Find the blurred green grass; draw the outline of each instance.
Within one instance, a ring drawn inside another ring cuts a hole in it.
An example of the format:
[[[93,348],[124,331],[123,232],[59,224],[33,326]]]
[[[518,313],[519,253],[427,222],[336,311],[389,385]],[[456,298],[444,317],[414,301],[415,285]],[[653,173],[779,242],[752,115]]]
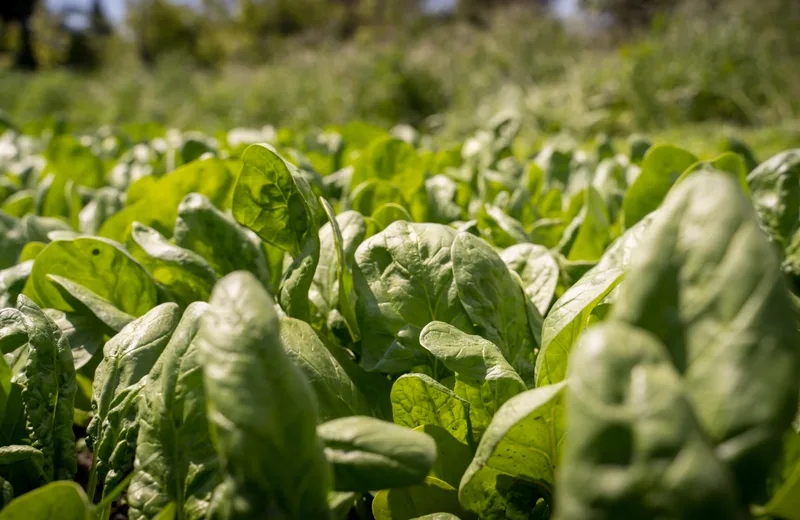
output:
[[[166,126],[213,132],[239,126],[277,125],[301,129],[363,119],[386,127],[403,122],[435,132],[444,139],[462,138],[500,110],[516,111],[530,132],[625,135],[635,130],[681,143],[721,132],[750,136],[770,146],[778,133],[784,141],[796,142],[800,107],[800,38],[800,8],[787,12],[783,0],[730,0],[712,11],[688,4],[669,16],[658,17],[647,30],[622,42],[601,31],[576,33],[554,21],[521,9],[498,11],[487,28],[461,23],[426,25],[388,37],[366,30],[348,42],[307,44],[291,40],[285,41],[260,65],[227,63],[214,70],[199,69],[183,55],[167,56],[151,70],[140,65],[132,54],[121,51],[100,71],[88,74],[59,69],[32,74],[4,71],[0,75],[0,106],[21,124],[62,118],[81,130],[108,124],[155,122]]]

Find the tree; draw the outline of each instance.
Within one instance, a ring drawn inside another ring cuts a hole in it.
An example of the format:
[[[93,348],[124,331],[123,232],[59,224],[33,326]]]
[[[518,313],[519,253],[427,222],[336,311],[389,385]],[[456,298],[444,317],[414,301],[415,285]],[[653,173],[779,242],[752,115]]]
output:
[[[36,7],[36,0],[3,0],[0,4],[0,19],[3,25],[4,30],[9,23],[15,23],[19,24],[21,37],[17,50],[15,61],[16,66],[20,68],[32,70],[37,69],[37,62],[33,52],[32,42],[31,19]]]

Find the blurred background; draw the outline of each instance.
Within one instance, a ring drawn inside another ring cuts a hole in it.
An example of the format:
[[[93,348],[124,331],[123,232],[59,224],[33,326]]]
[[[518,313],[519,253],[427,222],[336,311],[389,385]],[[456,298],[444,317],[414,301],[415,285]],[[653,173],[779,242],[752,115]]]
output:
[[[687,132],[703,133],[708,125],[758,130],[766,141],[772,129],[800,136],[800,0],[86,0],[1,0],[0,11],[0,108],[21,124],[48,124],[61,119],[80,129],[107,124],[146,123],[212,132],[239,126],[277,125],[303,129],[361,119],[387,127],[399,122],[452,138],[462,137],[499,111],[515,111],[529,127],[548,133],[566,130],[580,135],[670,132],[678,143]]]

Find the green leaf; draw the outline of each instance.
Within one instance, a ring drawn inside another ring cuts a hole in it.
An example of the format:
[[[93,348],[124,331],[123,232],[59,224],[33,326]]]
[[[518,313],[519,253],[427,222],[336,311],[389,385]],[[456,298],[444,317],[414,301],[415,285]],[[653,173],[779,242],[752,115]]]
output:
[[[486,236],[487,240],[496,246],[501,248],[508,247],[518,244],[531,242],[522,224],[515,219],[507,215],[499,208],[493,205],[485,204],[482,209],[478,214],[478,221],[481,228],[482,235]]]
[[[425,180],[425,187],[427,192],[428,204],[428,220],[435,223],[447,224],[454,221],[462,219],[464,215],[461,207],[458,203],[459,185],[448,176],[439,174]]]
[[[328,502],[330,511],[333,519],[345,520],[358,499],[361,495],[360,493],[352,492],[330,492],[328,496]]]
[[[180,202],[188,193],[198,193],[206,196],[216,207],[224,207],[234,180],[223,161],[214,157],[203,160],[195,161],[179,168],[162,177],[146,194],[105,221],[99,231],[98,235],[124,243],[133,222],[139,222],[156,230],[167,237],[171,236]]]
[[[556,301],[544,321],[542,336],[542,347],[536,362],[536,387],[558,382],[564,379],[569,356],[580,335],[589,326],[589,319],[595,307],[605,300],[622,281],[624,270],[630,263],[633,255],[640,247],[645,235],[659,212],[654,212],[629,229],[610,245],[598,263],[587,272]],[[570,266],[562,265],[560,269],[565,270]]]
[[[302,321],[290,318],[282,318],[280,329],[281,343],[295,366],[303,372],[314,390],[318,404],[320,422],[352,415],[370,415],[370,406],[366,399],[337,360],[319,339],[311,326]]]
[[[24,245],[27,241],[27,238],[19,220],[13,216],[8,214],[0,210],[0,241],[4,245],[0,250],[0,269],[6,269],[15,265],[18,261],[19,255]]]
[[[599,259],[603,254],[606,247],[610,241],[610,224],[604,200],[597,190],[591,186],[587,186],[584,205],[579,217],[580,223],[576,238],[569,249],[568,259],[572,261],[594,261]]]
[[[540,498],[551,505],[555,482],[555,473],[558,466],[565,434],[564,406],[565,382],[530,390],[511,398],[497,411],[483,437],[459,487],[459,497],[462,505],[484,518],[507,518],[528,517]]]
[[[11,307],[15,307],[18,295],[23,291],[25,284],[31,273],[33,266],[33,261],[29,260],[18,264],[0,271],[0,308]]]
[[[76,482],[54,482],[16,498],[0,512],[0,520],[24,520],[58,518],[60,520],[93,520],[94,514],[91,503],[83,490]]]
[[[442,427],[431,424],[417,426],[414,431],[426,434],[435,440],[436,446],[436,460],[428,475],[439,479],[456,488],[457,487],[473,456],[473,451],[466,443],[457,439]]]
[[[361,154],[355,163],[350,185],[353,191],[362,183],[372,179],[388,181],[398,187],[407,203],[415,202],[424,188],[424,167],[415,149],[407,143],[395,138],[389,137],[373,141]]]
[[[387,203],[377,208],[371,217],[377,222],[381,229],[384,229],[392,223],[396,221],[405,221],[412,222],[414,219],[405,208],[397,204],[391,203]]]
[[[100,323],[100,330],[106,330],[113,333],[121,330],[129,323],[136,318],[120,310],[108,301],[80,285],[58,275],[47,275],[47,279],[56,287],[63,298],[80,315],[96,318]]]
[[[188,307],[158,362],[157,374],[151,374],[151,380],[141,394],[138,415],[139,428],[135,457],[133,477],[128,488],[129,517],[133,520],[156,517],[169,504],[178,504],[181,510],[178,518],[204,518],[217,479],[217,457],[209,434],[205,408],[206,403],[200,354],[194,339],[208,304],[197,302]]]
[[[372,489],[384,489],[409,486],[422,482],[433,466],[437,455],[436,444],[431,436],[390,423],[369,417],[354,416],[337,419],[321,424],[316,430],[325,447],[325,456],[333,468],[336,491],[368,491]]]
[[[250,145],[242,155],[243,167],[234,189],[232,212],[237,222],[252,230],[262,239],[288,252],[295,257],[299,256],[308,237],[317,236],[317,225],[322,213],[316,199],[306,181],[294,166],[287,162],[271,148],[266,145]]]
[[[409,520],[437,512],[445,512],[454,514],[463,519],[468,520],[474,517],[465,513],[459,503],[456,489],[444,482],[434,477],[426,477],[425,483],[413,486],[380,491],[374,498],[372,505],[372,512],[376,520]]]
[[[94,415],[87,429],[87,444],[94,452],[92,474],[94,482],[90,480],[89,489],[91,495],[98,477],[104,479],[108,488],[112,488],[132,467],[138,427],[136,419],[136,401],[148,375],[168,343],[179,322],[181,312],[175,303],[167,303],[158,306],[126,326],[104,346],[102,359],[95,372],[91,404]]]
[[[319,198],[330,222],[320,230],[320,261],[317,266],[309,297],[312,301],[316,300],[323,304],[322,310],[318,305],[317,309],[330,317],[330,312],[338,306],[343,316],[351,337],[356,341],[360,338],[356,310],[356,297],[353,276],[354,252],[366,234],[366,223],[359,213],[351,212],[340,216],[346,225],[343,233],[333,209],[325,199]],[[330,246],[326,252],[324,246],[330,244],[331,238],[334,246],[336,265],[333,269]],[[320,294],[320,290],[327,292],[330,296],[327,302]],[[312,297],[312,292],[316,293],[317,297]],[[322,261],[323,255],[325,259],[324,267]],[[329,233],[323,231],[327,229]]]
[[[371,216],[380,208],[388,204],[392,204],[406,209],[407,203],[404,197],[403,193],[399,187],[387,181],[370,179],[353,188],[350,204],[352,209],[366,216]]]
[[[517,273],[522,280],[525,294],[533,303],[542,316],[546,314],[554,297],[559,277],[559,265],[548,249],[543,246],[531,244],[519,244],[510,247],[501,252],[500,256],[509,269]]]
[[[358,313],[359,327],[362,333],[361,350],[361,364],[365,369],[387,372],[405,372],[415,365],[426,362],[426,356],[419,343],[419,331],[430,322],[437,320],[451,323],[461,329],[471,331],[471,322],[460,300],[454,279],[451,249],[457,232],[441,224],[415,224],[399,221],[391,224],[386,230],[367,239],[358,247],[355,257],[359,272],[355,279],[358,298]]]
[[[59,328],[71,348],[74,367],[77,371],[91,362],[96,354],[100,353],[105,342],[106,327],[93,316],[84,314],[68,313],[53,309],[44,309],[45,313]]]
[[[307,322],[311,322],[311,309],[309,303],[309,293],[320,257],[320,243],[317,235],[313,235],[306,238],[301,251],[285,271],[280,282],[278,294],[278,300],[282,308],[287,315]]]
[[[630,228],[658,207],[664,199],[673,184],[688,167],[697,162],[697,158],[692,154],[677,147],[666,145],[659,145],[649,148],[641,164],[641,172],[625,194],[623,205],[624,221],[626,228]]]
[[[150,274],[172,300],[184,307],[195,301],[204,301],[208,299],[211,290],[217,279],[215,272],[205,259],[194,251],[173,244],[154,229],[134,221],[129,239],[126,245],[129,252]]]
[[[69,343],[55,324],[30,300],[21,295],[18,306],[20,319],[27,333],[28,357],[24,367],[25,384],[22,394],[32,446],[44,454],[43,471],[48,480],[71,480],[77,470],[77,458],[72,424],[76,389],[75,371]]]
[[[174,236],[176,245],[195,252],[207,261],[219,277],[238,270],[249,270],[268,288],[270,276],[265,255],[261,247],[261,240],[253,233],[213,206],[207,197],[200,194],[193,193],[186,196],[178,207],[178,215],[175,225]]]
[[[663,342],[682,377],[700,423],[716,448],[717,455],[732,466],[743,494],[749,500],[758,492],[771,462],[776,458],[782,432],[792,422],[797,406],[800,359],[795,316],[777,255],[761,231],[748,201],[735,179],[724,173],[703,171],[692,174],[669,196],[636,256],[617,297],[613,317],[649,331]]]
[[[115,214],[122,210],[124,206],[122,192],[112,187],[104,187],[99,189],[93,194],[92,198],[80,211],[78,215],[78,229],[81,233],[89,235],[96,235],[104,223]],[[134,202],[129,193],[128,202],[130,205]],[[152,179],[153,184],[156,182],[151,175],[145,178]]]
[[[0,207],[5,213],[11,216],[20,218],[26,215],[34,213],[35,207],[35,193],[31,190],[21,190],[5,199]]]
[[[747,181],[747,176],[748,170],[742,157],[736,153],[730,152],[726,152],[709,161],[700,161],[690,166],[679,178],[672,187],[670,191],[672,191],[690,175],[698,171],[717,171],[730,174],[739,184],[744,194],[749,196],[749,189]]]
[[[58,275],[81,286],[109,302],[121,311],[134,316],[140,316],[156,305],[157,299],[156,286],[152,279],[142,266],[119,245],[109,240],[98,238],[80,237],[72,240],[58,240],[51,243],[42,251],[34,262],[32,272],[23,293],[39,305],[70,312],[76,310],[64,298],[57,287],[47,276]]]
[[[215,494],[213,509],[226,518],[261,518],[264,511],[274,510],[276,515],[291,518],[328,518],[327,494],[330,481],[329,469],[316,434],[317,407],[312,388],[285,352],[281,344],[278,319],[272,299],[253,275],[247,272],[235,272],[220,280],[212,292],[209,309],[205,315],[197,339],[201,351],[209,421],[214,441],[220,460],[224,481]]]
[[[542,348],[536,360],[536,386],[540,387],[562,381],[566,375],[568,360],[574,345],[587,326],[592,312],[597,305],[621,282],[624,271],[620,269],[601,270],[594,268],[564,293],[553,306],[544,321],[542,337]]]
[[[469,414],[474,439],[479,439],[487,427],[496,410],[510,398],[526,390],[523,380],[506,360],[497,346],[480,336],[469,335],[448,324],[440,322],[432,322],[421,331],[420,343],[435,358],[456,374],[455,393],[470,403]]]
[[[460,300],[478,334],[496,345],[508,361],[526,382],[533,382],[535,352],[540,334],[540,329],[534,329],[528,319],[528,312],[539,313],[528,301],[520,282],[514,277],[498,254],[483,240],[468,233],[459,233],[453,242],[452,251],[454,278]],[[542,322],[541,316],[536,316],[534,321]]]
[[[471,443],[471,427],[469,421],[469,403],[429,376],[422,374],[404,374],[397,379],[392,386],[391,394],[392,414],[395,423],[408,428],[429,425],[442,427],[461,443]]]
[[[657,518],[677,520],[744,518],[730,471],[715,455],[696,419],[682,385],[664,347],[650,333],[619,323],[597,325],[584,335],[571,360],[566,415],[567,437],[556,483],[555,520],[569,520],[635,518]]]

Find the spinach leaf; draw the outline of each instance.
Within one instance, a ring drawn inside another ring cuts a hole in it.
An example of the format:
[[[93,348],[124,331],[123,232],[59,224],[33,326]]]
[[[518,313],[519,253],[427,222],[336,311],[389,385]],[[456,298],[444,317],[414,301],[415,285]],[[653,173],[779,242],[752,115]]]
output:
[[[316,434],[317,406],[313,391],[307,380],[293,364],[281,345],[279,323],[272,299],[253,275],[247,272],[235,272],[220,280],[212,292],[210,307],[204,316],[197,338],[202,358],[208,417],[224,480],[215,492],[208,516],[216,518],[261,518],[266,514],[291,518],[329,518],[327,495],[330,484],[330,471]]]
[[[290,318],[282,318],[280,325],[280,337],[283,347],[296,367],[302,371],[314,390],[319,407],[319,421],[328,421],[336,418],[354,415],[370,415],[370,406],[366,399],[337,360],[320,340],[310,325],[302,321]]]
[[[567,437],[556,483],[555,520],[581,520],[630,518],[699,519],[730,519],[743,517],[731,472],[716,456],[701,428],[666,349],[649,333],[622,323],[612,323],[595,326],[583,336],[571,359],[566,415]]]
[[[521,393],[506,401],[493,417],[461,482],[459,489],[460,502],[465,507],[479,514],[482,518],[525,517],[533,511],[539,499],[551,504],[555,481],[555,473],[558,466],[565,434],[564,401],[566,381]]]
[[[104,346],[102,359],[95,372],[91,404],[94,415],[87,428],[87,444],[93,451],[92,472],[88,489],[93,496],[96,483],[101,479],[105,480],[106,492],[112,488],[132,469],[138,432],[137,411],[137,399],[146,382],[146,378],[166,346],[179,322],[180,312],[177,304],[167,303],[156,307],[141,317],[127,325]]]
[[[61,520],[92,520],[95,515],[90,501],[78,483],[60,481],[54,482],[25,494],[10,502],[0,513],[0,520],[23,520],[53,518]]]
[[[28,356],[24,369],[25,382],[22,397],[32,446],[40,450],[44,457],[42,469],[47,480],[69,480],[74,476],[77,466],[77,457],[72,426],[76,388],[75,370],[69,343],[55,324],[28,298],[21,296],[19,300],[19,316],[26,331]]]
[[[329,421],[318,426],[317,432],[325,447],[325,455],[333,470],[336,491],[368,491],[372,489],[385,489],[405,487],[422,482],[433,466],[437,455],[436,444],[432,437],[425,434],[370,417],[352,416]]]
[[[421,331],[420,343],[434,358],[455,373],[455,385],[454,390],[457,395],[469,402],[469,414],[474,439],[478,440],[484,433],[497,409],[510,398],[526,390],[523,380],[506,360],[497,346],[480,336],[469,335],[448,324],[440,322],[432,322]]]
[[[188,307],[150,376],[150,381],[141,393],[138,414],[139,429],[135,452],[134,473],[128,489],[129,516],[132,520],[155,518],[169,503],[176,504],[176,519],[204,519],[212,491],[217,483],[217,458],[209,433],[205,410],[206,404],[199,350],[194,339],[208,304],[197,302]]]
[[[355,280],[358,299],[358,313],[359,327],[362,333],[360,364],[368,370],[396,373],[406,371],[415,365],[426,362],[426,356],[419,343],[419,331],[430,322],[437,320],[450,323],[463,330],[472,331],[471,321],[460,300],[454,277],[451,250],[457,233],[450,228],[439,224],[416,224],[400,221],[392,223],[386,230],[365,240],[357,249],[355,258],[358,269]]]
[[[526,382],[533,383],[535,355],[541,333],[542,319],[535,307],[529,304],[518,277],[513,276],[501,258],[485,241],[468,233],[459,233],[453,241],[452,250],[454,280],[460,299],[478,334],[496,345],[508,361]],[[533,315],[533,319],[529,321],[529,313]]]
[[[216,207],[225,207],[234,179],[223,161],[216,158],[210,158],[190,163],[179,168],[162,177],[140,198],[106,220],[100,228],[98,235],[124,243],[133,221],[155,229],[164,236],[170,237],[177,217],[178,207],[183,198],[190,193],[198,193],[207,197]]]
[[[217,275],[222,276],[237,270],[247,270],[254,273],[265,286],[269,287],[270,274],[260,240],[253,232],[241,226],[233,219],[216,208],[205,195],[193,193],[186,196],[178,207],[178,216],[175,223],[174,236],[176,245],[195,252],[207,261]]]
[[[415,428],[419,426],[432,425],[442,427],[456,439],[461,442],[466,443],[471,442],[471,426],[469,420],[469,402],[457,395],[451,390],[425,374],[404,374],[397,379],[392,386],[391,395],[392,415],[395,423],[408,428]]]
[[[153,228],[134,222],[127,245],[128,251],[140,264],[146,268],[155,281],[169,298],[184,307],[193,302],[207,300],[217,277],[214,271],[204,258],[193,251],[171,243]]]
[[[648,148],[641,165],[641,172],[625,194],[623,202],[624,221],[626,228],[630,228],[658,207],[664,199],[671,187],[684,171],[698,160],[694,155],[682,149],[668,145],[659,145]]]
[[[49,244],[37,257],[23,293],[39,305],[66,311],[75,311],[74,307],[67,302],[56,286],[47,276],[57,275],[82,286],[126,313],[135,316],[140,316],[153,307],[157,301],[156,285],[145,269],[119,245],[109,240],[98,238],[81,237],[70,240],[57,240]]]
[[[428,476],[422,484],[408,487],[383,490],[376,494],[372,503],[372,512],[376,520],[409,520],[433,513],[444,512],[455,514],[459,519],[470,520],[476,517],[465,512],[459,503],[456,489],[442,480]]]
[[[796,347],[798,338],[790,296],[781,273],[777,256],[760,229],[748,201],[735,180],[728,174],[704,171],[691,175],[670,194],[633,262],[613,310],[613,317],[649,331],[663,342],[684,382],[699,421],[716,448],[717,454],[732,467],[744,497],[749,500],[760,493],[769,466],[778,454],[781,435],[793,420],[797,407],[797,382],[800,378],[800,355]]]
[[[522,280],[525,294],[534,304],[541,315],[545,316],[555,295],[559,277],[559,266],[552,254],[543,246],[532,244],[518,244],[501,251],[500,256],[509,269],[517,273]]]

